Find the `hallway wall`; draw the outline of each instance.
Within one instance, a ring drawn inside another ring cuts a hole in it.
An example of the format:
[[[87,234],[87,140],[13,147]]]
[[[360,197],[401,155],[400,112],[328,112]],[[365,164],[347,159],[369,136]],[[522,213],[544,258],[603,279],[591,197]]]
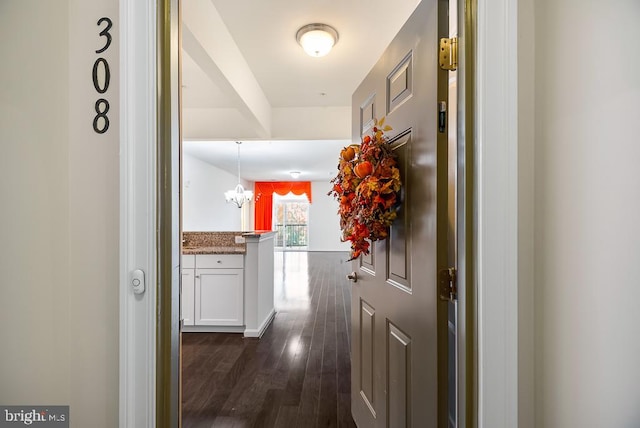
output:
[[[253,221],[254,205],[253,201],[240,209],[234,203],[227,203],[224,197],[224,192],[234,188],[238,183],[237,175],[231,174],[188,154],[183,154],[183,179],[182,188],[183,218],[183,231],[242,231],[242,216],[244,212],[246,226],[244,230],[253,230],[254,220]],[[245,189],[254,191],[254,183],[243,179],[242,183]]]
[[[540,0],[535,2],[535,254],[535,318],[536,426],[547,428],[640,427],[640,371],[637,364],[640,353],[640,223],[637,216],[640,211],[640,51],[634,44],[640,37],[640,3],[634,0],[603,2],[568,0]]]
[[[3,200],[0,215],[0,402],[4,405],[70,405],[71,426],[114,427],[118,425],[118,254],[119,218],[118,33],[118,1],[76,0],[48,2],[36,0],[3,0],[0,4],[0,58],[0,140],[2,147],[0,158],[0,194]],[[101,56],[108,60],[111,70],[111,82],[106,94],[98,95],[91,80],[92,65],[98,56],[95,52],[105,42],[96,23],[101,16],[112,17],[114,42]],[[99,136],[92,128],[96,98],[109,99],[111,130]]]
[[[312,186],[313,202],[310,206],[309,211],[310,222],[309,229],[309,251],[350,251],[350,244],[347,242],[341,242],[341,237],[340,222],[338,214],[338,203],[332,196],[328,196],[327,193],[331,187],[329,180],[325,181],[317,181],[311,182]]]

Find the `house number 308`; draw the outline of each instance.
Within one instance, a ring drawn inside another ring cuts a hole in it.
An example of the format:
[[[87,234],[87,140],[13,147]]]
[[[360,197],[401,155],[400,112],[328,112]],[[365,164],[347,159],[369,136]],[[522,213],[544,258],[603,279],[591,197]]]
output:
[[[110,68],[107,60],[102,57],[98,57],[93,64],[92,75],[93,84],[96,91],[101,95],[106,93],[109,87],[110,81]],[[94,106],[96,115],[93,120],[93,128],[96,133],[103,134],[109,129],[109,119],[107,115],[110,107],[108,100],[102,97],[97,99]],[[96,22],[99,28],[103,24],[107,23],[99,34],[100,37],[104,37],[104,45],[99,49],[94,52],[100,54],[106,51],[110,47],[112,40],[112,36],[110,32],[113,24],[111,18],[103,17]]]

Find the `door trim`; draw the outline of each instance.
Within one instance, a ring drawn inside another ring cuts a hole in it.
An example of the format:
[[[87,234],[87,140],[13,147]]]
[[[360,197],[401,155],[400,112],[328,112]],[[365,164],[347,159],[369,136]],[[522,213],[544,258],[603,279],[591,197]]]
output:
[[[157,0],[157,26],[157,104],[156,181],[157,269],[157,286],[156,375],[156,428],[179,427],[181,423],[180,374],[180,283],[181,279],[180,262],[180,180],[179,176],[180,132],[180,80],[179,76],[180,38],[179,23],[180,19],[179,0]]]
[[[120,253],[119,378],[119,427],[154,427],[156,422],[155,408],[156,392],[156,340],[156,253],[155,216],[148,214],[156,212],[156,111],[155,49],[156,45],[156,0],[120,0],[120,143]],[[135,268],[145,271],[146,289],[144,294],[134,295],[129,284],[129,275]]]
[[[487,0],[477,3],[477,41],[476,74],[477,78],[475,114],[477,119],[476,140],[476,171],[477,307],[478,427],[505,428],[518,426],[518,58],[517,54],[518,28],[518,0]]]
[[[457,418],[459,427],[478,427],[477,408],[477,373],[476,282],[476,251],[475,186],[475,142],[476,126],[475,107],[476,93],[475,89],[476,71],[477,0],[458,0],[458,29],[459,45],[458,78],[458,118],[457,215],[458,234],[457,238],[458,310],[457,338],[458,352],[458,397]]]

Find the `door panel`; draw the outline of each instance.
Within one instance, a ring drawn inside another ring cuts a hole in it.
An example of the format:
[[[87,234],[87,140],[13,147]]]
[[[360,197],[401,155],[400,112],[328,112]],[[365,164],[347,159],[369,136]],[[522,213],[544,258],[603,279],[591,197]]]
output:
[[[388,365],[387,371],[389,377],[388,400],[388,426],[395,427],[404,427],[411,426],[410,421],[411,413],[409,407],[411,403],[411,373],[410,369],[411,353],[411,339],[392,323],[388,323],[388,355],[387,357]]]
[[[374,342],[375,320],[375,310],[365,302],[361,300],[360,325],[359,337],[361,342],[360,347],[361,351],[360,356],[361,379],[359,391],[367,406],[374,417],[375,411],[372,404],[374,401],[373,397],[374,391],[374,377],[375,349]]]
[[[406,172],[410,166],[409,161],[410,157],[409,148],[410,146],[411,132],[402,135],[394,141],[390,142],[397,157],[403,188],[401,199],[403,201],[398,210],[396,219],[390,228],[387,243],[388,247],[386,252],[387,264],[387,281],[397,286],[410,290],[411,285],[410,276],[410,258],[411,251],[410,247],[411,241],[406,234],[409,229],[409,216],[407,216],[405,207],[411,205],[411,201],[407,199],[410,194],[407,190],[411,187]]]
[[[413,52],[409,51],[405,58],[399,63],[389,75],[386,80],[386,115],[388,115],[392,112],[412,95],[413,69],[413,64],[412,60]]]
[[[360,106],[360,110],[359,121],[357,122],[361,124],[361,132],[364,133],[372,127],[373,127],[376,116],[375,103],[375,92],[370,97],[365,100]]]
[[[403,192],[397,218],[392,226],[387,240],[374,242],[370,254],[352,262],[359,279],[352,285],[352,332],[352,411],[359,428],[398,427],[428,428],[446,425],[447,384],[439,382],[439,370],[447,371],[447,304],[437,298],[437,272],[447,264],[447,190],[446,133],[440,134],[438,130],[438,101],[443,101],[439,85],[448,83],[438,67],[438,51],[439,23],[446,24],[439,16],[438,0],[423,0],[353,95],[352,140],[358,143],[373,125],[371,119],[386,116],[386,123],[394,128],[386,133],[398,158],[403,184]]]
[[[362,255],[360,259],[359,258],[360,269],[361,269],[374,276],[376,271],[375,266],[375,254],[372,250],[368,255]]]

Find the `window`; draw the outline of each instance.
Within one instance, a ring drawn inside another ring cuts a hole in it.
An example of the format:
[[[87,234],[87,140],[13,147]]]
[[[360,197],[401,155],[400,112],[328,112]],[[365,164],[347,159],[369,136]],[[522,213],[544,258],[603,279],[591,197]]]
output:
[[[308,247],[309,204],[305,196],[297,196],[290,193],[288,195],[282,196],[274,194],[274,208],[273,219],[274,229],[277,233],[275,243],[275,247],[282,250],[306,251]]]

